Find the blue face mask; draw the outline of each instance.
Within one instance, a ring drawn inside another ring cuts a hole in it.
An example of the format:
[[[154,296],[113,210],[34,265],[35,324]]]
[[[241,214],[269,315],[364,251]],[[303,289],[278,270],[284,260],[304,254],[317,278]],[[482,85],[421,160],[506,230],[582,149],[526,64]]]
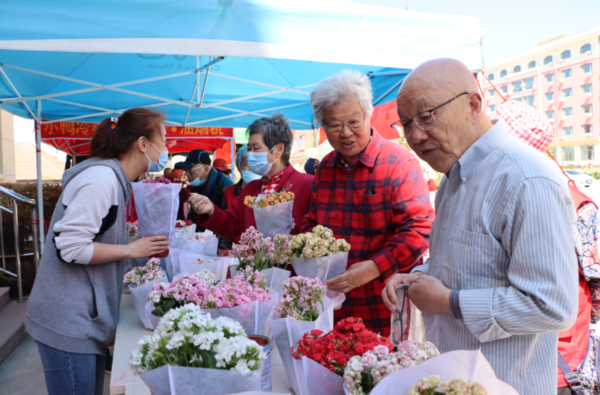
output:
[[[251,171],[247,170],[241,170],[241,174],[243,182],[247,184],[248,183],[252,181],[257,180],[262,178],[261,176]]]
[[[274,162],[269,164],[267,154],[272,151],[276,147],[274,147],[268,152],[248,152],[247,157],[248,162],[248,166],[251,171],[261,176],[264,176],[268,174],[272,167]]]
[[[166,166],[168,161],[168,157],[169,151],[165,150],[166,151],[162,151],[157,148],[149,141],[149,142],[160,154],[158,163],[154,163],[148,156],[149,155],[145,154],[149,161],[147,172],[159,172],[165,169]]]
[[[190,182],[190,186],[193,187],[199,187],[205,184],[208,178],[208,174],[202,179],[201,180],[199,176],[194,179],[194,180]]]

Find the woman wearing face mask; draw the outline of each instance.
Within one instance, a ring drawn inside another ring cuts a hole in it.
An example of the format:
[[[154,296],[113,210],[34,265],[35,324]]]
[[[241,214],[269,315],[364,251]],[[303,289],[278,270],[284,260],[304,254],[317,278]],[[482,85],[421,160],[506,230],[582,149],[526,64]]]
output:
[[[126,205],[130,194],[131,182],[146,172],[160,171],[165,167],[168,154],[165,146],[166,134],[162,116],[145,108],[135,108],[125,112],[118,118],[106,118],[98,127],[91,142],[90,159],[78,164],[64,173],[62,183],[64,188],[53,215],[35,282],[28,303],[26,330],[36,340],[44,369],[48,395],[76,394],[81,395],[102,395],[107,347],[114,342],[123,285],[123,266],[129,258],[142,258],[157,254],[169,247],[164,236],[147,237],[127,245],[125,241]]]
[[[249,137],[247,159],[249,170],[261,176],[260,180],[250,181],[251,177],[247,176],[249,181],[238,196],[234,199],[226,211],[215,206],[204,196],[192,194],[190,198],[192,209],[200,215],[199,224],[204,227],[223,237],[232,238],[238,237],[251,226],[256,227],[253,210],[244,205],[244,197],[253,196],[286,190],[295,194],[293,209],[293,214],[295,225],[290,234],[297,234],[303,217],[308,211],[310,199],[310,193],[313,176],[298,172],[290,165],[289,161],[294,137],[287,121],[282,114],[277,114],[270,117],[264,117],[252,122],[247,131]]]

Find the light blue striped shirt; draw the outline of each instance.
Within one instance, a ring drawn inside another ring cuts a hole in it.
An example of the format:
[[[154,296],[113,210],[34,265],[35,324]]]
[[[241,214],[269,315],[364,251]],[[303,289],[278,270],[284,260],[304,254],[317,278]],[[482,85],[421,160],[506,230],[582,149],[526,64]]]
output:
[[[481,349],[500,379],[512,385],[522,395],[555,395],[557,386],[557,332],[571,328],[577,312],[578,271],[572,233],[575,211],[565,180],[556,165],[547,158],[508,133],[504,124],[499,121],[466,151],[442,181],[436,199],[436,217],[430,239],[430,258],[424,265],[414,269],[438,278],[450,289],[458,290],[462,321],[449,314],[424,317],[427,339],[435,344],[441,352],[464,349]]]

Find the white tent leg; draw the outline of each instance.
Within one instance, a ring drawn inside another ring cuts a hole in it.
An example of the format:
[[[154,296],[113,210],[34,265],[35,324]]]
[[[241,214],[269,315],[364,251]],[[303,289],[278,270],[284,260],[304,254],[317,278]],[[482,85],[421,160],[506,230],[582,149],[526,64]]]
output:
[[[36,158],[37,180],[37,197],[39,229],[39,242],[40,254],[42,254],[44,249],[45,230],[44,225],[43,200],[41,160],[41,120],[42,122],[41,113],[41,100],[37,100],[37,120],[38,120],[36,128]]]
[[[234,183],[235,183],[235,149],[234,138],[230,138],[229,140],[231,145],[230,154],[231,152],[231,178]]]

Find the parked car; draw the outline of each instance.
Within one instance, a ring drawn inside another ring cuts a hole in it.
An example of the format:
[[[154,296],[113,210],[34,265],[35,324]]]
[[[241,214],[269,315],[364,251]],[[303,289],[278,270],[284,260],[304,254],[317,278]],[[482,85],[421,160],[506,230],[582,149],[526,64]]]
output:
[[[593,182],[593,178],[587,175],[575,170],[570,169],[564,170],[575,183],[578,188],[585,187],[589,187],[591,186]]]

